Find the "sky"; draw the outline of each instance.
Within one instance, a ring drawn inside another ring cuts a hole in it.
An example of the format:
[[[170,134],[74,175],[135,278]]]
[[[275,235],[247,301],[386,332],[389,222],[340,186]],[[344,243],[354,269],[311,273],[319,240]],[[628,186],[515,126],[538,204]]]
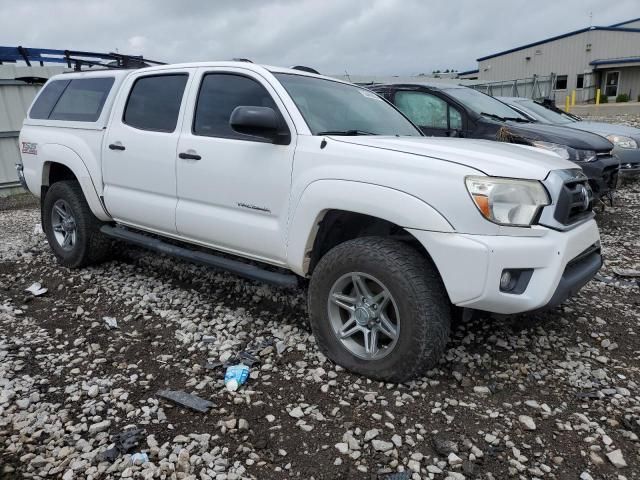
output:
[[[508,0],[247,0],[0,0],[0,45],[110,52],[141,54],[150,59],[168,62],[227,60],[235,57],[248,58],[257,63],[281,66],[308,65],[326,74],[375,75],[410,75],[454,68],[460,71],[477,68],[476,58],[527,43],[589,26],[592,11],[592,25],[609,25],[640,16],[640,3],[636,0],[619,0],[612,2],[585,0],[538,1]]]

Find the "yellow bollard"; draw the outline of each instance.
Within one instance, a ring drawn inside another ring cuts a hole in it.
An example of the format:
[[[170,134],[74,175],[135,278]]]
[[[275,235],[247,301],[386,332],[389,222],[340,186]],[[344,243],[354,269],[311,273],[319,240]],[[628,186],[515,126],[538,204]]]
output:
[[[576,90],[574,90],[572,91],[571,100],[571,106],[575,106],[576,102]]]
[[[596,91],[596,105],[599,105],[600,103],[601,90],[598,88]]]
[[[570,111],[570,98],[567,94],[565,104],[565,111],[568,112]]]

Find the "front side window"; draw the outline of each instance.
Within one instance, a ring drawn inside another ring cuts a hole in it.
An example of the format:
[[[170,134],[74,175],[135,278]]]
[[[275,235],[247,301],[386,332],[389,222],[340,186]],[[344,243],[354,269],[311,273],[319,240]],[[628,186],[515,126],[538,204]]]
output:
[[[395,108],[370,90],[344,83],[327,79],[287,73],[275,73],[276,77],[288,92],[310,129],[313,135],[322,135],[327,133],[349,135],[384,135],[423,136],[420,132]]]
[[[202,81],[198,97],[192,130],[195,135],[252,140],[252,136],[239,133],[232,129],[230,125],[230,117],[235,108],[239,106],[252,106],[269,107],[278,112],[277,106],[265,87],[255,80],[245,76],[225,73],[212,73],[205,75]]]
[[[128,98],[123,117],[123,122],[132,127],[144,130],[163,132],[173,132],[176,127],[183,95],[188,78],[186,74],[175,74],[157,75],[138,78],[133,85]]]
[[[424,92],[408,91],[400,91],[395,94],[395,103],[397,107],[415,123],[422,127],[444,129],[462,129],[462,118],[459,111],[449,106],[446,101],[436,96]]]
[[[47,84],[30,111],[30,118],[86,122],[95,122],[99,118],[108,95],[114,83],[114,77],[100,77],[98,78],[79,78],[64,80],[56,80]]]

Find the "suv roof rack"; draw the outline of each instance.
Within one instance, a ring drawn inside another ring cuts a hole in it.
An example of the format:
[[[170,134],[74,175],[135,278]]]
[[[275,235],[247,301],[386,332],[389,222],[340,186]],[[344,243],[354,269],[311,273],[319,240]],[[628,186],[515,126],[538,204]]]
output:
[[[251,60],[246,58],[241,58],[235,57],[231,59],[233,60],[232,61],[242,62],[251,63],[255,63]]]
[[[309,73],[317,74],[320,75],[320,72],[315,69],[311,67],[300,65],[296,65],[289,68],[296,70],[303,71]]]
[[[142,56],[127,55],[113,52],[108,53],[34,48],[0,46],[0,64],[7,63],[15,63],[19,61],[24,61],[28,67],[34,63],[39,63],[41,67],[46,63],[55,63],[66,64],[68,68],[72,68],[76,71],[81,71],[83,66],[89,68],[96,67],[108,69],[131,69],[147,67],[153,65],[162,65],[166,63],[147,59]]]

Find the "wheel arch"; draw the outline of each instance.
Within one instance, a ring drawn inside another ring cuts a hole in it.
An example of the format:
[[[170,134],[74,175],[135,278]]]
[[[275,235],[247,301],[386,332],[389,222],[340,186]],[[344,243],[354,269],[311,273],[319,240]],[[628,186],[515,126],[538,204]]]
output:
[[[291,269],[299,275],[306,276],[310,274],[318,260],[332,247],[344,241],[363,236],[373,235],[394,237],[412,244],[430,259],[429,251],[406,229],[411,228],[440,231],[453,231],[451,224],[432,206],[407,193],[387,187],[359,182],[336,180],[322,180],[313,183],[307,187],[301,196],[291,220],[287,245],[287,258]]]
[[[80,157],[74,151],[67,147],[56,144],[45,144],[40,147],[41,150],[40,155],[45,159],[42,164],[40,187],[41,202],[49,187],[57,181],[66,180],[75,180],[79,183],[85,198],[93,214],[99,219],[103,221],[109,221],[111,218],[104,208],[88,169]]]

